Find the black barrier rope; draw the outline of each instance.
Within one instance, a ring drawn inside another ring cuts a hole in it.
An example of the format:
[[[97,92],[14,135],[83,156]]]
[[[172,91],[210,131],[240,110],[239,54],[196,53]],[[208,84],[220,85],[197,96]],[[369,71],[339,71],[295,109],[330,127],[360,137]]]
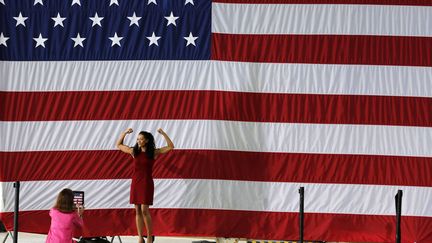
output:
[[[303,243],[304,229],[304,187],[300,187],[299,191],[300,197],[300,205],[299,212],[300,210],[299,225],[300,243]]]
[[[14,218],[14,233],[13,242],[16,243],[18,242],[18,235],[19,227],[18,222],[19,204],[19,199],[20,183],[21,182],[17,181],[14,183],[15,193],[15,201]]]
[[[397,194],[395,195],[396,213],[396,243],[401,243],[401,228],[400,226],[401,222],[401,218],[402,200],[402,194],[403,196],[402,190],[398,190]]]

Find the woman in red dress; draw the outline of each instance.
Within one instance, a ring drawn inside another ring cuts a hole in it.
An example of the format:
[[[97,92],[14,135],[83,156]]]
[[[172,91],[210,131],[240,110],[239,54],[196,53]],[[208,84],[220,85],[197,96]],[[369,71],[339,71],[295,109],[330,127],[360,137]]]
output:
[[[151,133],[142,131],[138,134],[136,146],[130,147],[123,144],[123,141],[126,135],[134,131],[130,127],[122,133],[116,144],[120,150],[131,155],[134,160],[134,169],[130,191],[130,203],[135,205],[136,215],[136,224],[139,237],[139,243],[144,243],[142,228],[145,224],[148,238],[148,243],[153,243],[154,239],[152,225],[152,221],[149,210],[149,205],[153,205],[153,201],[154,187],[152,173],[153,164],[159,155],[169,152],[174,148],[174,144],[165,132],[161,128],[157,130],[165,139],[167,143],[167,146],[157,149],[155,146],[154,138]]]

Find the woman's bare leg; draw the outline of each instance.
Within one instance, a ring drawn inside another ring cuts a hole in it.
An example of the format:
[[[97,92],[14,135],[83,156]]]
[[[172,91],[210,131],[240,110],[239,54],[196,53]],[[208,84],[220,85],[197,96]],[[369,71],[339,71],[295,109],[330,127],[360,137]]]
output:
[[[147,242],[149,243],[153,243],[152,237],[153,235],[153,228],[152,221],[148,205],[141,205],[141,209],[144,221],[147,231]]]
[[[138,243],[142,243],[144,242],[143,237],[142,228],[143,230],[144,223],[143,214],[141,205],[139,205],[135,204],[136,216],[136,225],[139,238]]]

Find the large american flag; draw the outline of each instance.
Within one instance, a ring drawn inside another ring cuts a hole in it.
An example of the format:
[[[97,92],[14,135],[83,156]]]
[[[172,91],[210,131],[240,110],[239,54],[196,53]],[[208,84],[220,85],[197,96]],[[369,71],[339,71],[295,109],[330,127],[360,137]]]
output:
[[[432,243],[432,0],[84,0],[0,0],[0,213],[8,228],[12,227],[14,195],[13,181],[21,180],[20,227],[22,231],[47,233],[50,222],[48,211],[53,205],[57,194],[64,187],[86,192],[85,235],[135,234],[134,211],[129,203],[129,191],[132,162],[130,157],[116,150],[115,142],[121,131],[129,127],[155,133],[160,126],[172,137],[177,150],[158,159],[155,165],[155,203],[151,210],[156,235],[209,236],[269,239],[298,239],[298,187],[305,187],[305,238],[309,240],[392,242],[395,235],[394,196],[399,188],[403,190],[402,242]],[[126,138],[127,145],[135,144],[136,133]],[[164,145],[163,138],[155,134],[159,147]]]

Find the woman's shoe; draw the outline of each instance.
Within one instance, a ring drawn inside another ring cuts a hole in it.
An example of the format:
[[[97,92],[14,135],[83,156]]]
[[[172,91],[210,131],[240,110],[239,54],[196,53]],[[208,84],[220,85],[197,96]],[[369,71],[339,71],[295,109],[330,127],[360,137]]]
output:
[[[155,236],[153,234],[152,239],[152,241],[155,242]],[[144,236],[144,238],[147,238],[147,236]]]

